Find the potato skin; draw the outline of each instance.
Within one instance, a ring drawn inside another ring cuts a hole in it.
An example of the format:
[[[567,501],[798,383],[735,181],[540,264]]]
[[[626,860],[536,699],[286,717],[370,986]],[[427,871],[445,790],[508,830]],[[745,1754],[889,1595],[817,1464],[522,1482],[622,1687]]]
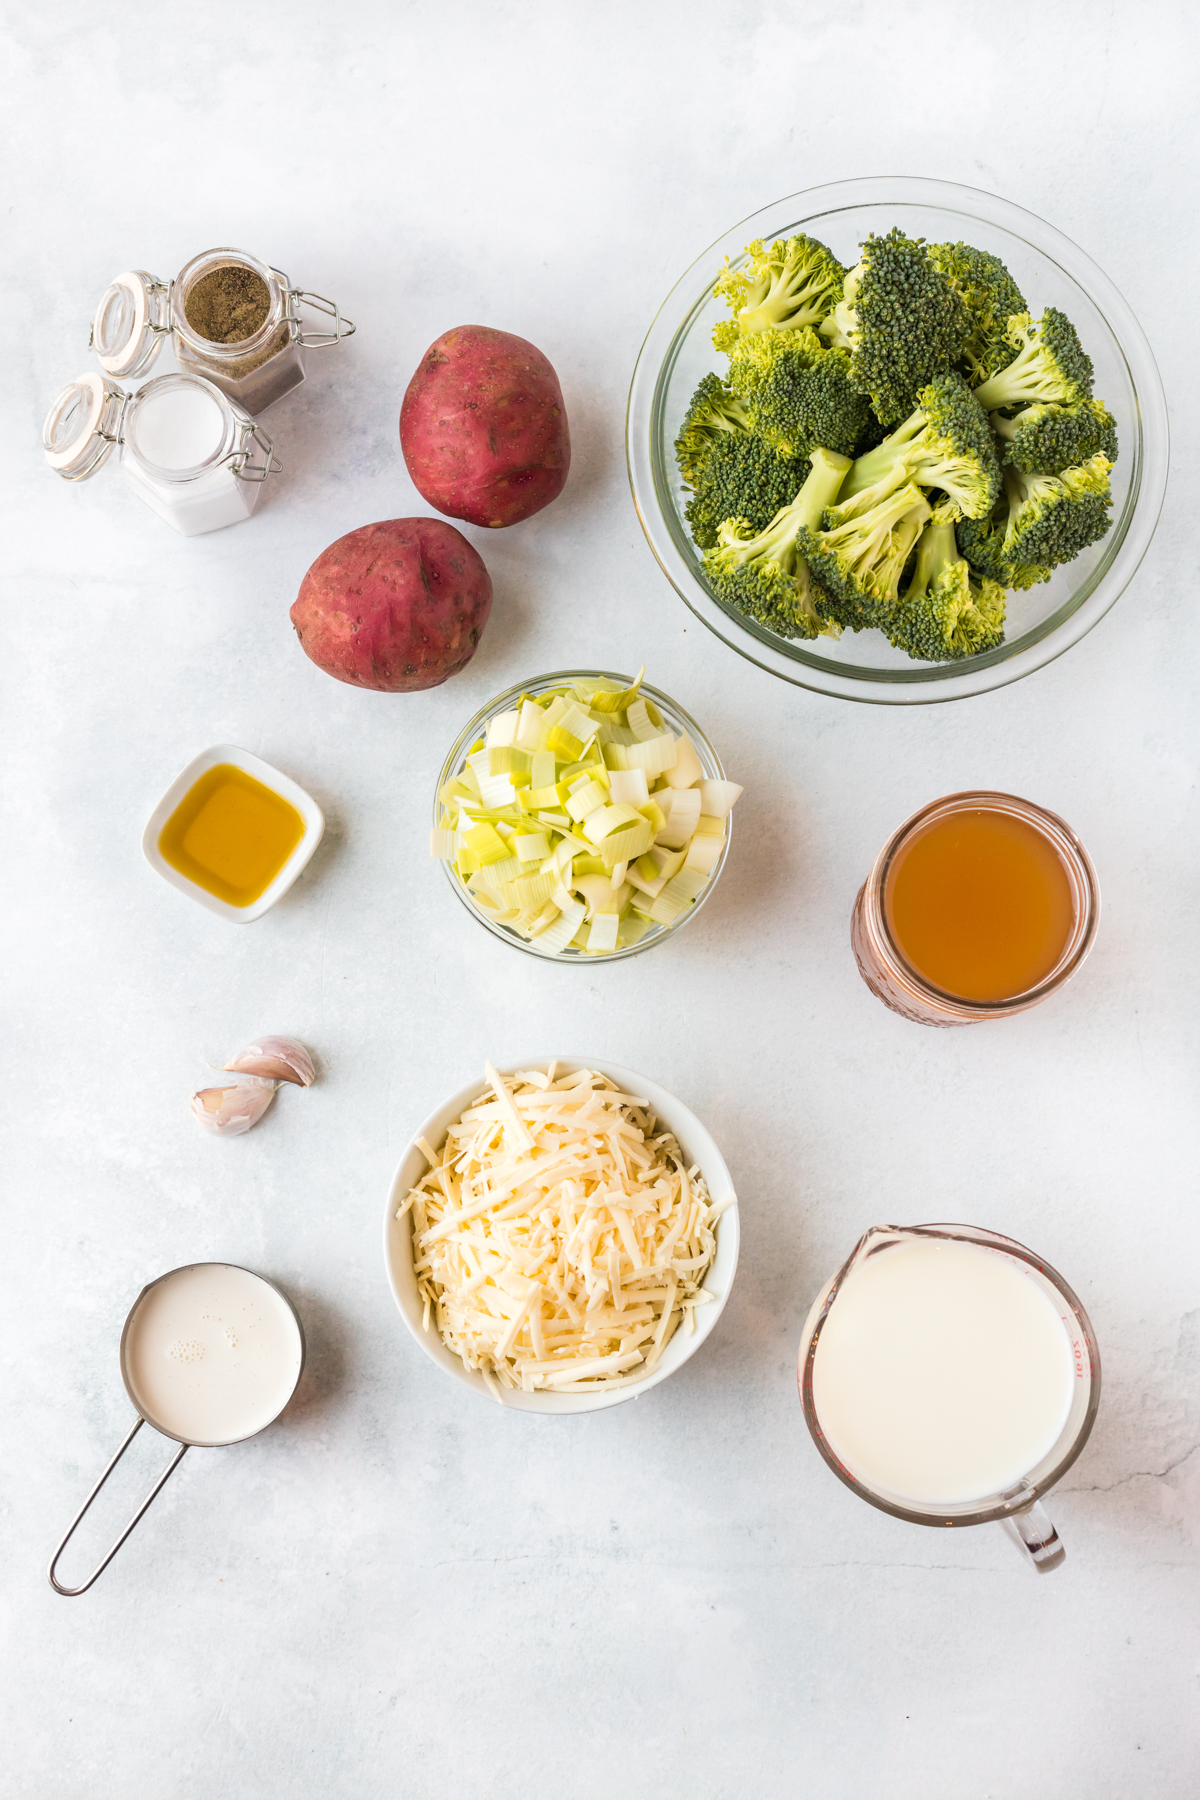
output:
[[[290,616],[303,650],[317,666],[338,680],[377,692],[412,692],[437,686],[466,666],[473,655],[491,610],[492,583],[478,551],[451,525],[430,518],[406,518],[369,524],[344,535],[324,550],[305,574]]]
[[[441,513],[484,527],[499,528],[522,521],[545,507],[563,491],[570,465],[569,429],[559,381],[551,364],[537,348],[520,337],[488,327],[469,325],[447,331],[425,353],[405,392],[400,415],[400,441],[410,476],[424,499]]]

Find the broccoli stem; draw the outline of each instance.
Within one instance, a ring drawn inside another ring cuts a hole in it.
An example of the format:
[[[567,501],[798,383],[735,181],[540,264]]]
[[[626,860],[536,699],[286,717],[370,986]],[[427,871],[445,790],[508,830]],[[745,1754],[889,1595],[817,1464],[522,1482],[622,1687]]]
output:
[[[976,398],[985,411],[991,412],[997,408],[1019,406],[1035,402],[1063,398],[1063,383],[1047,370],[1047,359],[1041,337],[1033,335],[1032,329],[1013,359],[997,373],[974,390]]]
[[[918,545],[913,575],[905,598],[913,598],[926,593],[945,568],[960,559],[953,522],[935,517],[925,528]]]
[[[773,563],[789,575],[795,572],[797,561],[795,546],[798,533],[805,528],[816,531],[826,508],[835,502],[842,479],[851,465],[850,459],[819,447],[813,453],[810,472],[793,501],[779,511],[758,535],[741,536],[738,529],[745,521],[731,520],[721,526],[719,537],[728,567],[749,563]]]
[[[823,447],[818,447],[812,452],[810,472],[799,492],[791,510],[794,517],[796,531],[804,528],[814,531],[819,530],[823,513],[837,501],[845,478],[853,466],[850,458],[827,450]]]
[[[899,462],[899,453],[917,437],[926,424],[926,414],[918,408],[910,417],[875,448],[856,459],[842,488],[840,497],[843,502],[864,491],[895,471],[897,475],[896,486],[907,480],[907,473]]]

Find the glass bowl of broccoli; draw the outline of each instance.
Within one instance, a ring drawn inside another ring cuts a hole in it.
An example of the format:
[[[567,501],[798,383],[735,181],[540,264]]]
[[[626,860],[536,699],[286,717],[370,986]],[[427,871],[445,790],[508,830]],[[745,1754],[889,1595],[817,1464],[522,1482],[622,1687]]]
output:
[[[634,502],[653,553],[679,595],[708,628],[740,654],[787,681],[844,699],[917,705],[966,697],[1010,683],[1051,661],[1084,636],[1124,591],[1150,545],[1165,491],[1170,443],[1165,398],[1150,346],[1122,295],[1082,250],[1038,217],[998,197],[942,181],[897,177],[846,181],[793,194],[742,221],[704,252],[677,282],[653,321],[635,367],[627,412],[627,459]]]

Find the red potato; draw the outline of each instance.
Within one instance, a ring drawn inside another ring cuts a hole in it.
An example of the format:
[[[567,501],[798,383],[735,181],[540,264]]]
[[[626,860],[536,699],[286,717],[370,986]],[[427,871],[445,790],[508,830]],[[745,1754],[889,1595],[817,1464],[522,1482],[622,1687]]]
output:
[[[504,527],[524,520],[548,505],[564,488],[570,465],[569,430],[560,386],[552,365],[537,348],[522,338],[488,327],[468,325],[445,332],[426,352],[405,393],[400,414],[401,445],[410,476],[424,499],[440,512],[482,527]]]
[[[434,687],[464,668],[473,656],[491,609],[493,584],[476,549],[451,525],[429,518],[406,518],[370,524],[344,535],[323,551],[306,573],[289,615],[303,649],[315,664],[336,679],[363,688],[388,692],[412,692]]]

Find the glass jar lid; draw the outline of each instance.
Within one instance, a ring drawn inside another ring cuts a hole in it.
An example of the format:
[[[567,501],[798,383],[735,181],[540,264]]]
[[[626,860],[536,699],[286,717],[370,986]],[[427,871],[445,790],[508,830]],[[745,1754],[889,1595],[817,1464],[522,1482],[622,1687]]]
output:
[[[141,374],[152,365],[170,328],[170,286],[144,270],[130,270],[117,275],[101,298],[92,322],[90,344],[97,352],[101,365],[108,374],[121,377]]]
[[[125,392],[110,378],[89,371],[79,376],[65,387],[50,408],[43,427],[42,440],[47,463],[66,480],[86,480],[102,466],[120,441],[120,428],[126,400]]]

